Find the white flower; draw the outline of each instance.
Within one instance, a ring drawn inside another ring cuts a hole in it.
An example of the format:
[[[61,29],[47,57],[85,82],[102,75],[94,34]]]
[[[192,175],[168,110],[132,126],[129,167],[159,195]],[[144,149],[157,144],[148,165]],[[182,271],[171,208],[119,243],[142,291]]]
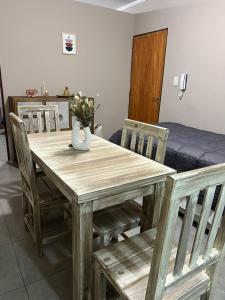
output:
[[[74,98],[77,100],[79,100],[79,96],[77,95],[76,94]]]
[[[82,97],[82,91],[80,91],[76,94],[81,97]]]

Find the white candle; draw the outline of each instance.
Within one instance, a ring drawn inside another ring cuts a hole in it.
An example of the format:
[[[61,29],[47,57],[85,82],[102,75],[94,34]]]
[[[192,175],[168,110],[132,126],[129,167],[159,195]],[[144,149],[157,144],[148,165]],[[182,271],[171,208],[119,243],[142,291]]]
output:
[[[43,85],[43,96],[45,94],[46,88],[45,83],[44,81],[42,87]]]

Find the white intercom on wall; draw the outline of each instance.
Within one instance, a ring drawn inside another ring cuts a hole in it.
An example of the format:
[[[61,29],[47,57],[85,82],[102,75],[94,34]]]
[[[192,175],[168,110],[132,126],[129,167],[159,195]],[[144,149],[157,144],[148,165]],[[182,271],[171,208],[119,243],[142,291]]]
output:
[[[180,90],[184,92],[186,90],[187,80],[188,74],[187,73],[183,73],[181,74],[180,85]]]
[[[181,74],[180,83],[180,88],[179,99],[181,100],[185,91],[187,86],[187,81],[188,75],[187,73],[183,73]]]

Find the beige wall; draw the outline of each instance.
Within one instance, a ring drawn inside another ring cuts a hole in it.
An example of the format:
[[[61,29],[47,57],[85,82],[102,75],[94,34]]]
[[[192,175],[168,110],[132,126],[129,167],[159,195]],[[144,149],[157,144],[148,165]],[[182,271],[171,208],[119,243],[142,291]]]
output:
[[[69,86],[70,91],[82,90],[85,94],[95,97],[98,92],[101,96],[97,99],[101,104],[101,109],[98,114],[97,119],[104,123],[104,131],[106,138],[122,125],[123,120],[127,116],[129,89],[131,52],[134,16],[130,15],[67,0],[0,0],[0,35],[1,39],[0,54],[0,63],[2,67],[2,71],[5,99],[10,95],[24,95],[26,88],[39,88],[42,82],[45,82],[51,96],[62,93],[65,85]],[[77,34],[77,55],[62,55],[61,32],[69,32]]]
[[[168,28],[168,39],[164,80],[160,116],[160,121],[170,121],[177,122],[217,132],[225,133],[225,37],[224,33],[225,23],[225,4],[224,0],[213,0],[206,3],[193,5],[141,14],[136,16],[135,23],[135,34],[154,31],[164,28]],[[181,73],[186,71],[189,75],[187,90],[181,102],[178,97],[179,89],[172,86],[173,80],[173,76]]]
[[[107,138],[122,125],[123,119],[127,116],[130,74],[131,48],[133,31],[137,34],[167,28],[169,29],[165,70],[160,117],[160,121],[172,121],[219,132],[225,133],[224,119],[225,111],[225,40],[224,36],[225,20],[225,4],[223,0],[207,0],[208,3],[186,6],[147,13],[134,16],[105,9],[74,2],[70,0],[0,0],[0,32],[1,42],[0,51],[5,99],[10,95],[23,95],[26,88],[39,88],[42,82],[46,83],[50,95],[62,93],[64,86],[68,85],[71,91],[83,90],[87,95],[94,96],[101,94],[98,100],[102,106],[97,115],[98,120],[104,123],[104,131]],[[73,56],[62,55],[61,32],[76,32],[78,44],[77,55]],[[182,101],[178,99],[178,88],[172,87],[173,77],[183,72],[187,72],[189,77],[187,90]]]

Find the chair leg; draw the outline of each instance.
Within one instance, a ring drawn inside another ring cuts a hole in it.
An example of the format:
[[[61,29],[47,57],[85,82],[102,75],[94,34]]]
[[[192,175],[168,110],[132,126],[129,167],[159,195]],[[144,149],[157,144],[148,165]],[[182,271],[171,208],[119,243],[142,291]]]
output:
[[[37,252],[39,257],[43,256],[43,246],[41,236],[41,230],[40,215],[40,211],[36,208],[34,208],[33,214],[34,230],[35,237],[36,241]]]
[[[28,201],[26,196],[24,192],[22,194],[22,205],[24,216],[28,211]]]
[[[207,292],[201,296],[200,299],[201,300],[208,300],[209,298],[209,292]]]
[[[29,204],[26,196],[24,192],[22,194],[22,205],[24,217],[24,219],[27,213],[28,213],[28,208],[29,210],[28,206]],[[29,230],[25,222],[24,221],[24,226],[26,231],[27,231]]]
[[[118,241],[118,234],[117,236],[113,236],[111,240],[111,245],[113,243],[117,243]],[[121,235],[122,235],[122,234],[121,233]]]
[[[98,262],[95,259],[95,268],[94,285],[94,291],[95,295],[94,296],[94,300],[105,300],[106,298],[106,279],[103,273],[102,273]]]
[[[100,235],[100,248],[101,248],[105,247],[111,244],[111,235],[109,234],[104,234]]]

